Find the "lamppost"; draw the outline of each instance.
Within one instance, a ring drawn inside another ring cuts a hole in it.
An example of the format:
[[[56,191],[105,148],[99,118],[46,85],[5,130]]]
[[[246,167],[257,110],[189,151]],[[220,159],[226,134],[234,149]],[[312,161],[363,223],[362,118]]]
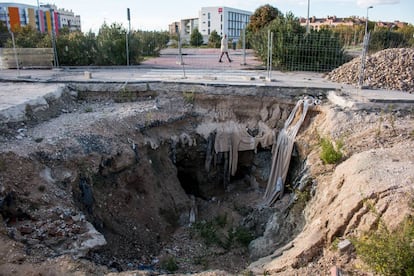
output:
[[[38,24],[39,32],[42,32],[41,25],[41,18],[40,7],[39,0],[37,0],[37,8],[38,20]]]
[[[367,7],[366,24],[365,25],[365,33],[364,37],[362,53],[361,62],[360,72],[358,84],[361,89],[363,86],[365,70],[365,63],[366,55],[368,48],[369,41],[368,24],[368,13],[369,9],[373,8],[373,6],[368,6],[370,7]]]
[[[310,17],[309,19],[310,13],[309,15],[310,11],[310,0],[308,0],[307,13],[307,20],[306,29],[306,33],[309,34],[310,32]]]
[[[128,19],[129,28],[126,34],[126,50],[127,66],[131,65],[130,64],[130,61],[129,46],[130,31],[131,27],[130,18],[130,10],[131,9],[127,8],[127,21]]]
[[[371,6],[367,7],[366,21],[365,28],[365,36],[367,35],[368,31],[368,13],[369,9],[372,9],[373,7],[374,6]]]

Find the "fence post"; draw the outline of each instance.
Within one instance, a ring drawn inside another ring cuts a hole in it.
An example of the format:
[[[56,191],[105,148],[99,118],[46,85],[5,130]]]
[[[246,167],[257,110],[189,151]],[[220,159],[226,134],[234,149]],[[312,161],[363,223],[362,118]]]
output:
[[[267,80],[270,81],[271,81],[271,76],[272,64],[273,46],[273,32],[270,32],[270,30],[268,30],[268,45],[267,68]]]
[[[20,76],[19,60],[18,59],[16,48],[14,34],[11,30],[10,32],[12,37],[12,41],[13,45],[14,53],[16,63],[17,73],[18,71],[18,76]]]
[[[269,68],[270,52],[270,30],[268,30],[267,51],[266,69],[267,77],[269,76]]]
[[[57,53],[56,39],[54,30],[52,30],[51,33],[51,39],[53,51],[54,61],[54,65],[55,67],[59,67],[58,52]]]
[[[131,28],[130,17],[130,10],[131,9],[127,8],[127,18],[129,25],[129,26],[128,30],[126,34],[126,56],[127,66],[131,65],[130,64],[130,60],[129,45],[130,32]]]
[[[243,30],[243,38],[242,42],[243,46],[242,44],[243,50],[243,61],[242,65],[246,65],[246,29],[244,25]]]

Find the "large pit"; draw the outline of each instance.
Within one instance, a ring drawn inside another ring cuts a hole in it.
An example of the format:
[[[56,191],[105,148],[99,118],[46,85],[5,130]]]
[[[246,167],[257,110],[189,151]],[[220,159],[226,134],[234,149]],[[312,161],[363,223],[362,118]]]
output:
[[[217,85],[162,83],[156,82],[129,84],[70,84],[60,88],[60,96],[46,96],[47,107],[27,105],[23,115],[2,125],[2,141],[11,151],[2,150],[0,173],[3,178],[0,210],[8,230],[14,239],[23,243],[29,256],[38,261],[68,253],[106,266],[113,271],[136,270],[194,272],[210,269],[220,269],[232,272],[242,272],[251,261],[267,255],[275,249],[288,243],[300,231],[304,224],[300,206],[294,204],[292,193],[302,179],[305,158],[294,148],[286,183],[286,197],[276,202],[273,207],[265,206],[263,198],[270,172],[272,160],[272,145],[299,98],[310,93],[299,89]],[[253,140],[263,134],[262,123],[273,132],[273,142],[238,152],[235,172],[228,169],[232,156],[227,152],[215,152],[216,139],[226,142],[232,141],[240,135],[235,129],[244,128]],[[254,239],[263,238],[267,222],[276,214],[284,218],[277,233],[280,237],[267,246],[251,244]],[[316,113],[313,108],[308,114],[303,128],[307,127]],[[221,129],[227,129],[230,141],[217,134]],[[312,94],[320,98],[324,91],[315,89]],[[7,164],[19,164],[18,168]]]
[[[76,274],[77,270],[89,274],[103,275],[111,272],[140,271],[141,275],[172,273],[194,273],[209,270],[226,271],[212,275],[282,273],[282,275],[328,273],[331,265],[339,262],[353,271],[353,253],[332,253],[332,244],[365,229],[372,229],[376,222],[365,203],[368,199],[381,213],[385,221],[396,224],[408,211],[410,182],[413,178],[412,111],[388,107],[380,111],[352,110],[326,106],[325,89],[254,85],[228,85],[170,82],[100,83],[70,83],[56,84],[28,84],[31,88],[50,89],[50,93],[0,113],[0,219],[0,270],[6,274]],[[319,139],[325,135],[345,141],[344,157],[340,165],[323,164],[319,156]],[[300,122],[300,128],[285,132],[298,138],[290,147],[274,148],[287,122]],[[305,104],[297,109],[305,96],[323,101],[319,106],[311,106],[304,117]],[[285,164],[287,171],[281,182],[273,170],[275,162]],[[274,152],[282,151],[286,161],[273,162]],[[275,186],[268,191],[269,177]],[[302,110],[302,115],[291,110]]]

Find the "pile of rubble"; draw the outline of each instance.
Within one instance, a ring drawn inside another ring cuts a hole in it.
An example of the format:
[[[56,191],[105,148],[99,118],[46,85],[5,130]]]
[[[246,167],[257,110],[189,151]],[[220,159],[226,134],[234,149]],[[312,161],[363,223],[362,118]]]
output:
[[[363,85],[371,88],[380,89],[398,90],[412,93],[414,90],[414,48],[394,48],[380,51],[374,54],[367,56],[365,70]],[[327,78],[333,81],[356,85],[358,84],[361,65],[361,57],[358,57],[345,64],[329,73]]]

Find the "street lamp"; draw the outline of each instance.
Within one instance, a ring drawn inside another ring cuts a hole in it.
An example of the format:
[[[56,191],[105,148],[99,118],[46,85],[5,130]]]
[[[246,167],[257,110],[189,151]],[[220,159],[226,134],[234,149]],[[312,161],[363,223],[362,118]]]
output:
[[[309,23],[310,17],[309,19],[310,13],[309,15],[310,11],[310,0],[308,0],[307,9],[307,20],[306,29],[306,33],[309,34],[310,32],[310,21]]]
[[[40,7],[39,0],[37,0],[37,6],[38,22],[38,26],[39,32],[42,32],[41,25],[41,18]]]
[[[362,55],[361,59],[361,63],[359,79],[358,83],[360,88],[362,88],[364,80],[365,68],[365,63],[366,55],[368,48],[369,39],[368,26],[368,13],[369,9],[373,8],[373,6],[369,6],[368,8],[367,6],[366,24],[365,25],[365,33],[363,45]]]
[[[366,21],[365,28],[365,35],[367,35],[368,31],[368,13],[369,9],[372,9],[373,7],[374,6],[371,6],[367,7],[367,9]]]

